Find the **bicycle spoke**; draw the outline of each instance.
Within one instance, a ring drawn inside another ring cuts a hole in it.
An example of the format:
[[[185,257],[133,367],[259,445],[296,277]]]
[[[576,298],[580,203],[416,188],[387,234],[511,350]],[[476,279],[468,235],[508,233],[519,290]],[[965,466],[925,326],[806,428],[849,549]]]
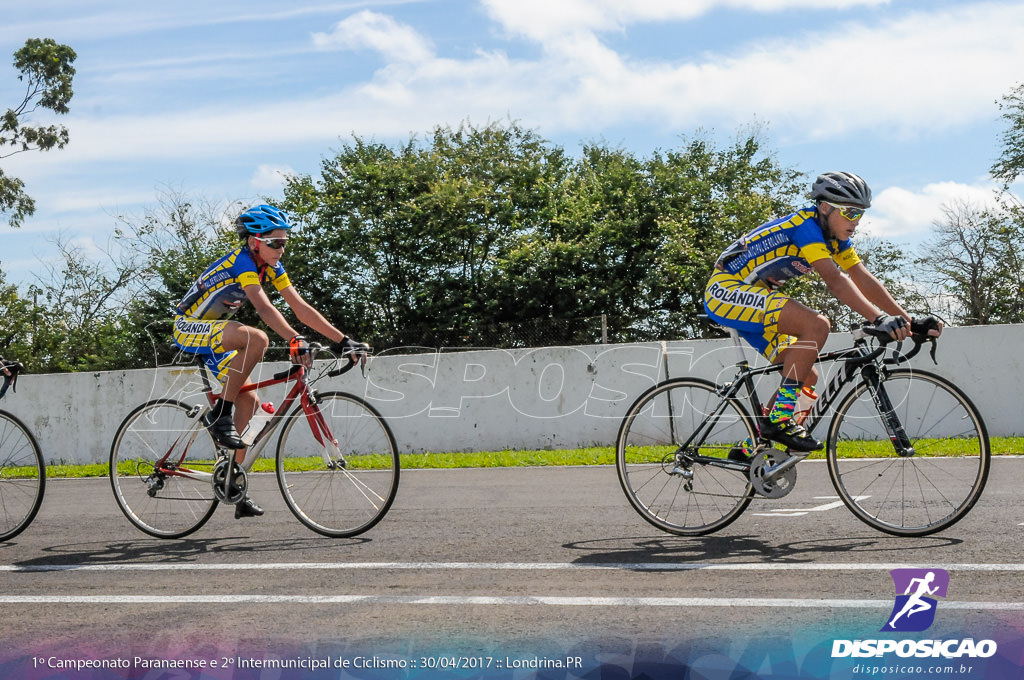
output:
[[[183,403],[164,399],[147,403],[132,412],[119,427],[112,446],[110,462],[110,479],[115,498],[126,517],[143,532],[161,538],[176,538],[192,533],[208,521],[217,506],[208,474],[196,477],[163,466],[168,459],[173,461],[172,466],[184,458],[187,444],[190,466],[212,465],[216,458],[216,448],[209,434],[193,419],[188,417],[189,407]]]
[[[973,405],[959,390],[940,377],[926,372],[899,369],[892,371],[882,385],[893,405],[895,415],[914,449],[900,457],[890,440],[884,420],[863,384],[847,396],[838,408],[829,431],[828,460],[830,474],[842,499],[859,518],[879,530],[897,535],[920,536],[940,531],[960,520],[978,500],[987,478],[990,459],[988,438],[981,419]]]
[[[731,401],[721,405],[714,419],[708,421],[705,416],[720,405],[721,400],[711,383],[694,379],[680,379],[663,383],[644,394],[630,408],[622,424],[616,446],[617,469],[622,487],[632,505],[644,519],[660,529],[681,535],[701,535],[720,529],[736,519],[749,503],[752,492],[749,481],[741,472],[705,462],[696,462],[697,455],[724,461],[730,448],[754,436],[750,421],[739,402]],[[689,442],[683,450],[678,449],[682,442]]]
[[[30,431],[14,416],[5,412],[0,412],[0,540],[12,539],[26,529],[35,517],[41,505],[45,488],[45,467],[39,447]]]
[[[317,407],[321,418],[314,418],[322,437],[328,435],[336,439],[341,456],[325,465],[323,441],[319,441],[300,407],[288,416],[278,444],[276,466],[279,483],[287,505],[299,520],[314,531],[328,536],[339,537],[355,536],[369,529],[381,520],[391,506],[397,491],[399,476],[399,459],[393,436],[384,420],[369,405],[355,397],[341,393],[320,394]]]

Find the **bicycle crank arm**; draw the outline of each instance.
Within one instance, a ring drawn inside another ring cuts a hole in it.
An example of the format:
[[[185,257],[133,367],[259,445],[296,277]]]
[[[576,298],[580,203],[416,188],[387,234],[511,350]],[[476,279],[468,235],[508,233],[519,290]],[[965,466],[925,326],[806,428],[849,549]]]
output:
[[[771,482],[806,458],[810,452],[804,453],[793,453],[785,460],[776,465],[768,465],[764,467],[762,478],[767,482]]]

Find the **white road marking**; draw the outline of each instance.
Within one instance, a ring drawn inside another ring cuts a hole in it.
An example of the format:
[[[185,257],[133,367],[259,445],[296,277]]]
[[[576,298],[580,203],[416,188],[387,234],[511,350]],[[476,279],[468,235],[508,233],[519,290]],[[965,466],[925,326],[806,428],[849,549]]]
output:
[[[407,605],[476,605],[519,606],[523,605],[633,607],[824,608],[890,609],[893,599],[875,600],[840,599],[754,598],[615,597],[406,595],[269,595],[229,594],[211,595],[171,593],[164,595],[0,595],[0,604],[103,604],[126,605],[227,604],[357,604],[361,603]],[[300,570],[418,570],[581,571],[608,570],[661,572],[698,570],[755,572],[760,571],[887,571],[898,568],[940,568],[950,571],[983,572],[1024,572],[1024,564],[953,564],[867,563],[799,564],[751,563],[612,563],[602,564],[568,563],[461,562],[302,562],[296,563],[143,563],[0,565],[0,572],[25,574],[51,572],[85,572],[262,571],[266,572]],[[1024,611],[1024,602],[944,602],[943,608],[995,611]]]
[[[178,595],[51,595],[0,596],[0,604],[119,604],[124,605],[231,604],[366,604],[431,605],[565,606],[650,607],[804,608],[891,609],[893,600],[850,600],[828,599],[761,598],[585,597],[547,596],[467,596],[293,595]],[[1024,611],[1024,603],[990,602],[942,602],[943,609],[1017,611]]]
[[[810,508],[790,509],[778,508],[766,513],[751,513],[756,516],[768,516],[787,517],[802,516],[812,512],[820,512],[843,507],[845,506],[842,500],[837,501]],[[838,496],[824,496],[822,497],[815,497],[816,500],[838,499]],[[870,497],[868,496],[855,496],[855,500],[859,501]]]
[[[49,572],[204,571],[368,570],[487,570],[510,571],[586,571],[593,570],[616,571],[745,571],[887,571],[900,568],[940,568],[947,571],[990,572],[1024,572],[1024,563],[992,563],[982,564],[960,563],[752,563],[680,563],[676,562],[616,563],[446,562],[311,562],[281,563],[204,563],[164,562],[156,563],[63,564],[0,565],[0,572],[24,573]]]

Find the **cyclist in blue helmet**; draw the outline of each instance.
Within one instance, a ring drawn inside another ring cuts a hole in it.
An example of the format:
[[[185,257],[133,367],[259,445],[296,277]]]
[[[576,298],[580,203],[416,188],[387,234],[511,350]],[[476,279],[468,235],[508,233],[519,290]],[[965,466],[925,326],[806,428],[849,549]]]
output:
[[[823,449],[822,443],[810,435],[794,418],[795,405],[802,387],[812,391],[817,380],[816,359],[830,332],[829,318],[777,291],[787,280],[817,272],[837,299],[898,341],[910,336],[910,317],[880,281],[868,271],[853,248],[851,239],[865,211],[871,206],[871,190],[862,178],[850,172],[826,172],[818,176],[809,191],[814,204],[762,225],[737,240],[720,255],[705,292],[704,305],[709,316],[719,324],[734,330],[771,362],[783,364],[782,381],[767,417],[760,421],[761,436],[801,452]],[[738,450],[729,456],[741,461],[749,457]],[[940,324],[931,334],[942,333]]]
[[[177,306],[173,334],[176,345],[185,351],[199,355],[224,386],[221,397],[203,421],[215,440],[224,447],[236,450],[236,461],[243,462],[246,447],[239,435],[260,405],[255,391],[240,392],[269,345],[268,335],[261,330],[229,319],[247,301],[252,303],[262,321],[288,343],[292,361],[309,367],[311,363],[307,342],[273,305],[263,288],[263,283],[272,283],[301,323],[338,344],[343,351],[365,352],[368,348],[346,336],[305,300],[291,283],[281,261],[292,226],[285,212],[271,205],[259,205],[242,212],[234,222],[242,245],[212,263],[191,287]],[[247,497],[236,505],[235,518],[263,515],[263,510]]]

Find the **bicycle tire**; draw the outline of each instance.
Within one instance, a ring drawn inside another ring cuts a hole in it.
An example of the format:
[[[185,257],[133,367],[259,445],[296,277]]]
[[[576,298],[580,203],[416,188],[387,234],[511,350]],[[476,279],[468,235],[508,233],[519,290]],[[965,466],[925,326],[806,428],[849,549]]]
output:
[[[709,410],[722,402],[716,384],[698,378],[680,378],[665,381],[649,389],[632,404],[621,422],[616,441],[616,465],[620,484],[630,503],[643,519],[663,531],[682,536],[700,536],[720,530],[737,519],[748,506],[755,493],[748,477],[741,472],[699,463],[687,463],[680,468],[678,449],[700,426]],[[688,452],[725,459],[732,448],[747,439],[756,442],[756,432],[752,420],[740,400],[730,399],[724,404],[716,422],[700,445],[688,447]],[[681,470],[694,473],[688,481]]]
[[[31,431],[14,415],[0,410],[0,541],[7,541],[20,534],[32,523],[40,508],[44,497],[46,477],[45,465],[39,445]]]
[[[201,528],[212,516],[218,504],[213,494],[212,483],[207,479],[196,479],[180,475],[153,475],[154,464],[174,447],[186,445],[180,438],[194,427],[196,421],[188,416],[191,407],[174,399],[156,399],[138,406],[120,424],[111,445],[109,476],[115,500],[123,513],[139,530],[154,537],[168,539],[184,537]],[[187,459],[190,468],[211,473],[216,459],[216,447],[210,434],[200,426],[189,448]]]
[[[913,537],[929,535],[944,530],[962,519],[977,502],[985,486],[991,463],[990,443],[983,419],[971,400],[954,384],[941,376],[914,369],[891,369],[882,383],[915,450],[914,456],[902,457],[896,453],[866,382],[861,382],[842,399],[832,419],[827,438],[827,460],[830,477],[841,498],[854,515],[873,528],[892,535]]]
[[[311,427],[296,427],[298,423],[309,424],[301,404],[289,415],[279,438],[275,465],[280,488],[286,504],[299,521],[315,532],[330,537],[352,537],[363,533],[377,524],[387,513],[396,497],[400,474],[399,454],[390,428],[379,412],[360,398],[341,392],[328,392],[317,395],[315,404],[337,444],[344,464],[337,464],[337,454],[330,455],[330,465],[324,458],[326,447],[317,442]]]

